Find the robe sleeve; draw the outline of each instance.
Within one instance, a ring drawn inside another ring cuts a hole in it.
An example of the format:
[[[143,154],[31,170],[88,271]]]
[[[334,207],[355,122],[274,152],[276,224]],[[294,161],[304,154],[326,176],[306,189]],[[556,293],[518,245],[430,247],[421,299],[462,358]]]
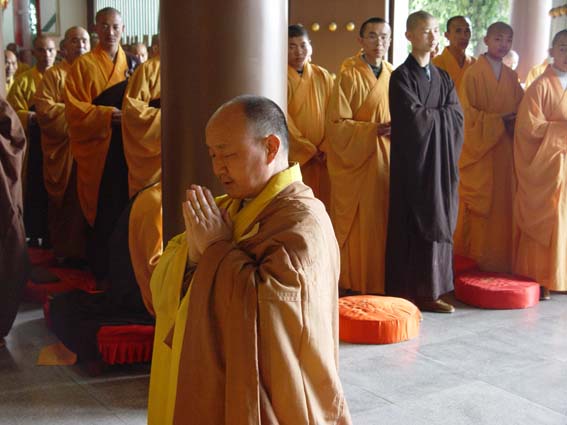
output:
[[[306,163],[317,153],[318,149],[313,143],[303,136],[295,124],[293,119],[288,113],[288,128],[290,137],[289,152],[289,156],[291,160],[299,162],[300,166]]]
[[[29,81],[25,78],[20,77],[15,80],[8,94],[7,100],[15,111],[27,135],[28,132],[29,118],[29,108],[27,92]]]
[[[58,85],[59,81],[55,72],[46,72],[42,81],[39,86],[35,95],[35,102],[38,121],[42,132],[54,138],[65,138],[67,129],[65,117],[65,106],[61,98],[56,97],[60,92]]]

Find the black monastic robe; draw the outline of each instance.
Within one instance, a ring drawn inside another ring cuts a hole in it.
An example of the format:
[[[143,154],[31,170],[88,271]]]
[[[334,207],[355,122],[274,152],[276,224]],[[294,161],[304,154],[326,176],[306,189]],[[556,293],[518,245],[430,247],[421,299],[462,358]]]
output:
[[[415,299],[436,299],[441,295],[453,289],[453,246],[452,237],[456,223],[458,208],[458,160],[463,142],[463,115],[453,82],[448,74],[432,65],[428,66],[431,78],[410,54],[408,59],[392,73],[389,92],[391,119],[391,149],[390,204],[386,256],[386,294]]]

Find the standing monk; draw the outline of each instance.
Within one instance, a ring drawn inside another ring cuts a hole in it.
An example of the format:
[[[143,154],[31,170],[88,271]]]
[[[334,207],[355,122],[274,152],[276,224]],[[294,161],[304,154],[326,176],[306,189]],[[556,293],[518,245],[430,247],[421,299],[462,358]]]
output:
[[[458,205],[458,172],[457,163],[463,141],[463,115],[452,79],[447,73],[430,64],[430,55],[438,43],[439,29],[436,19],[427,12],[421,11],[409,15],[406,25],[406,38],[411,42],[412,50],[405,62],[393,72],[389,92],[392,121],[391,140],[390,209],[389,214],[386,263],[386,293],[414,299],[421,310],[452,314],[454,307],[440,299],[441,295],[453,290],[453,252],[452,237],[456,222]]]
[[[471,28],[469,19],[463,16],[454,16],[447,21],[447,30],[444,34],[450,44],[443,50],[442,54],[435,57],[432,62],[435,66],[446,71],[454,81],[457,94],[459,89],[462,78],[466,69],[476,61],[475,58],[466,54],[466,50],[469,44],[471,36]]]
[[[150,424],[190,424],[198,417],[211,424],[350,424],[350,417],[338,374],[338,294],[339,254],[331,223],[323,205],[301,181],[299,166],[288,164],[287,131],[284,114],[276,104],[264,97],[242,96],[223,105],[209,120],[206,130],[206,140],[215,173],[228,193],[214,200],[208,189],[192,185],[183,204],[186,231],[170,242],[153,274],[150,286],[156,315],[156,331],[153,354],[148,415]]]
[[[517,120],[514,143],[514,155],[518,187],[514,202],[514,222],[517,226],[514,264],[513,269],[516,273],[533,278],[542,285],[542,299],[549,299],[549,291],[567,291],[567,188],[565,184],[567,173],[564,162],[564,154],[567,147],[567,68],[567,30],[562,30],[554,36],[550,53],[554,65],[549,65],[542,76],[533,83],[527,91],[520,105]]]
[[[130,65],[120,43],[124,27],[121,14],[118,10],[108,7],[96,12],[96,28],[100,41],[96,48],[75,61],[67,77],[64,96],[66,117],[72,154],[77,164],[77,186],[79,199],[84,216],[92,229],[87,242],[87,256],[97,280],[102,281],[107,273],[108,257],[108,242],[115,223],[128,201],[127,169],[123,152],[120,126],[122,101]]]
[[[484,40],[488,49],[466,72],[461,83],[460,96],[465,117],[465,140],[459,166],[461,179],[460,184],[460,203],[458,224],[455,236],[455,249],[458,254],[474,259],[484,271],[511,272],[512,236],[512,210],[515,181],[513,166],[513,132],[516,113],[523,94],[516,72],[503,65],[502,61],[512,46],[513,29],[501,21],[489,26]]]
[[[358,40],[363,50],[362,55],[354,57],[354,63],[341,72],[334,89],[329,108],[328,138],[329,142],[328,164],[331,183],[331,215],[341,252],[341,270],[340,285],[342,289],[366,293],[384,293],[384,265],[388,207],[390,137],[390,112],[388,104],[388,90],[392,67],[384,58],[390,45],[391,29],[384,19],[373,17],[362,23]]]
[[[159,38],[153,37],[152,44],[154,54],[151,59],[138,68],[129,81],[123,103],[122,131],[125,157],[128,169],[129,198],[133,197],[139,191],[147,186],[161,181],[161,121],[160,98],[161,94],[160,73]]]
[[[297,25],[291,25],[288,29],[288,122],[290,137],[290,161],[296,162],[300,164],[304,183],[311,187],[316,197],[322,201],[328,208],[330,191],[328,173],[326,163],[325,123],[327,108],[333,84],[330,74],[323,68],[310,63],[312,48],[307,30],[303,26]]]
[[[76,59],[90,50],[89,33],[83,28],[77,26],[69,28],[66,32],[63,42],[65,59],[47,71],[42,82],[38,88],[35,98],[37,117],[41,131],[41,143],[44,156],[43,167],[44,182],[49,197],[48,212],[50,238],[56,257],[60,259],[84,259],[85,253],[86,222],[83,217],[77,195],[76,172],[76,165],[71,153],[68,135],[68,127],[65,118],[65,107],[63,97],[65,82],[71,66]]]

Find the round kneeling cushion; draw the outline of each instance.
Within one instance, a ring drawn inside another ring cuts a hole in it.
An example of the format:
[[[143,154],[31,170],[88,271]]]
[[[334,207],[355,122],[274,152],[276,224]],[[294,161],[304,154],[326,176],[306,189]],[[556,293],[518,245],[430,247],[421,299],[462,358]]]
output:
[[[385,344],[401,342],[416,337],[419,333],[421,314],[418,308],[410,302],[401,298],[366,295],[344,297],[339,300],[339,336],[342,341],[354,343],[375,344]]]
[[[116,364],[129,364],[143,362],[149,362],[151,359],[153,346],[154,332],[154,325],[136,325],[109,325],[101,326],[97,334],[97,340],[99,351],[104,362],[111,365]]]
[[[471,271],[475,271],[479,269],[477,262],[472,259],[462,256],[458,255],[454,255],[453,268],[454,266],[454,275],[457,276],[465,272]]]
[[[478,307],[490,309],[521,309],[531,307],[539,303],[540,287],[538,283],[528,278],[514,275],[499,273],[473,271],[464,273],[456,277],[455,282],[455,297],[459,300],[467,304]]]

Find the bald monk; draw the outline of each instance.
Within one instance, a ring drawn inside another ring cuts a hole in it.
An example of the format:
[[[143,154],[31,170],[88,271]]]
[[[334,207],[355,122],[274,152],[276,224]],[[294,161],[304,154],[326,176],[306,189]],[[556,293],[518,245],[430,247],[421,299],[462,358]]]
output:
[[[330,186],[326,162],[325,122],[328,103],[333,85],[333,81],[327,70],[310,62],[312,48],[307,30],[301,25],[290,25],[288,29],[288,125],[290,136],[290,161],[296,162],[300,164],[304,183],[313,189],[314,195],[329,207]]]
[[[513,167],[513,132],[516,113],[523,94],[517,75],[512,69],[503,65],[502,60],[511,47],[513,39],[513,29],[501,21],[489,26],[484,40],[488,49],[466,72],[461,83],[461,100],[465,116],[465,140],[459,166],[461,176],[459,217],[455,238],[455,249],[458,254],[474,259],[484,271],[511,272],[512,237],[512,214],[513,196],[516,186]]]
[[[339,267],[339,254],[331,223],[323,205],[301,181],[299,166],[288,164],[287,131],[284,114],[276,104],[264,97],[240,96],[222,106],[210,119],[206,128],[206,140],[215,173],[228,193],[214,200],[207,188],[192,185],[183,204],[186,231],[171,240],[154,273],[150,284],[156,317],[156,328],[150,385],[148,424],[190,424],[193,418],[204,418],[210,424],[350,424],[350,417],[337,371],[338,351],[337,294]]]
[[[466,50],[468,46],[472,35],[470,21],[467,17],[461,16],[453,16],[447,22],[447,29],[444,35],[449,42],[449,46],[445,47],[442,53],[434,58],[432,62],[436,67],[444,70],[450,75],[454,82],[457,93],[464,73],[476,60],[475,58],[466,54]]]
[[[430,63],[430,55],[439,41],[439,28],[436,18],[424,11],[418,11],[409,16],[406,23],[406,38],[410,41],[412,50],[406,61],[391,74],[389,97],[392,117],[391,142],[390,203],[388,226],[386,261],[386,294],[413,299],[421,310],[442,313],[452,313],[455,308],[440,297],[453,289],[453,252],[452,237],[456,222],[458,205],[458,174],[457,163],[463,141],[463,115],[452,79],[448,74]]]
[[[98,281],[103,283],[107,270],[108,241],[117,220],[128,201],[128,184],[127,167],[124,157],[120,127],[122,114],[120,109],[126,84],[125,80],[133,65],[128,59],[120,44],[124,27],[122,17],[118,10],[108,7],[96,12],[96,28],[100,41],[96,48],[75,61],[67,77],[64,95],[66,117],[72,154],[77,164],[77,187],[79,199],[83,213],[91,229],[87,243],[87,258]]]
[[[550,62],[549,58],[546,58],[542,63],[537,65],[530,69],[525,81],[525,89],[527,90],[528,87],[541,75],[542,75]]]
[[[139,63],[142,64],[148,60],[148,51],[147,46],[143,43],[134,43],[130,48],[130,52],[137,58]]]
[[[5,71],[6,89],[5,93],[8,94],[13,84],[15,79],[15,75],[18,67],[17,58],[14,53],[6,49],[4,53],[5,63]]]
[[[149,60],[137,69],[129,81],[126,90],[122,107],[123,114],[122,119],[122,131],[125,157],[128,168],[128,175],[129,197],[133,196],[142,189],[161,180],[161,120],[160,99],[161,95],[160,72],[159,39],[154,37],[152,46],[156,46],[155,55]]]
[[[16,56],[17,60],[17,67],[16,76],[17,76],[31,69],[31,67],[28,63],[21,61],[22,53],[19,47],[16,43],[10,43],[6,46],[6,50],[11,52]]]
[[[331,182],[331,216],[341,252],[341,266],[340,287],[344,290],[350,290],[362,293],[384,294],[384,263],[388,207],[390,133],[390,113],[388,103],[388,89],[392,66],[383,59],[389,48],[391,36],[390,27],[383,19],[374,17],[365,21],[360,28],[359,42],[363,51],[352,66],[346,68],[337,79],[329,107],[328,141],[329,145],[328,165]]]
[[[21,176],[26,140],[22,126],[15,112],[4,98],[0,97],[0,233],[3,237],[0,237],[0,346],[4,346],[4,338],[10,330],[17,313],[23,290],[29,271],[29,263],[22,212],[23,206]]]
[[[531,277],[541,285],[541,299],[550,299],[550,291],[567,291],[567,206],[565,202],[567,189],[564,184],[567,172],[564,167],[564,154],[567,143],[565,136],[567,132],[567,30],[561,30],[554,36],[550,53],[554,63],[548,66],[543,75],[530,86],[521,102],[517,117],[514,144],[514,155],[518,187],[514,201],[514,222],[517,226],[515,236],[516,242],[513,271],[521,275]]]
[[[68,29],[65,33],[63,44],[65,55],[65,59],[46,71],[35,96],[37,119],[41,129],[41,143],[44,156],[43,167],[44,182],[49,197],[48,214],[50,239],[55,255],[60,261],[80,259],[85,259],[86,222],[81,211],[77,195],[76,166],[70,148],[63,96],[66,78],[74,61],[90,50],[89,34],[84,28],[76,26]]]
[[[43,35],[37,37],[34,41],[33,55],[36,60],[36,66],[16,77],[7,99],[15,109],[29,139],[27,157],[24,163],[24,218],[27,236],[31,239],[31,245],[49,246],[49,236],[47,215],[48,205],[48,198],[43,179],[43,154],[41,148],[41,136],[36,116],[35,93],[43,78],[46,71],[53,66],[57,51],[55,43],[51,37]]]

